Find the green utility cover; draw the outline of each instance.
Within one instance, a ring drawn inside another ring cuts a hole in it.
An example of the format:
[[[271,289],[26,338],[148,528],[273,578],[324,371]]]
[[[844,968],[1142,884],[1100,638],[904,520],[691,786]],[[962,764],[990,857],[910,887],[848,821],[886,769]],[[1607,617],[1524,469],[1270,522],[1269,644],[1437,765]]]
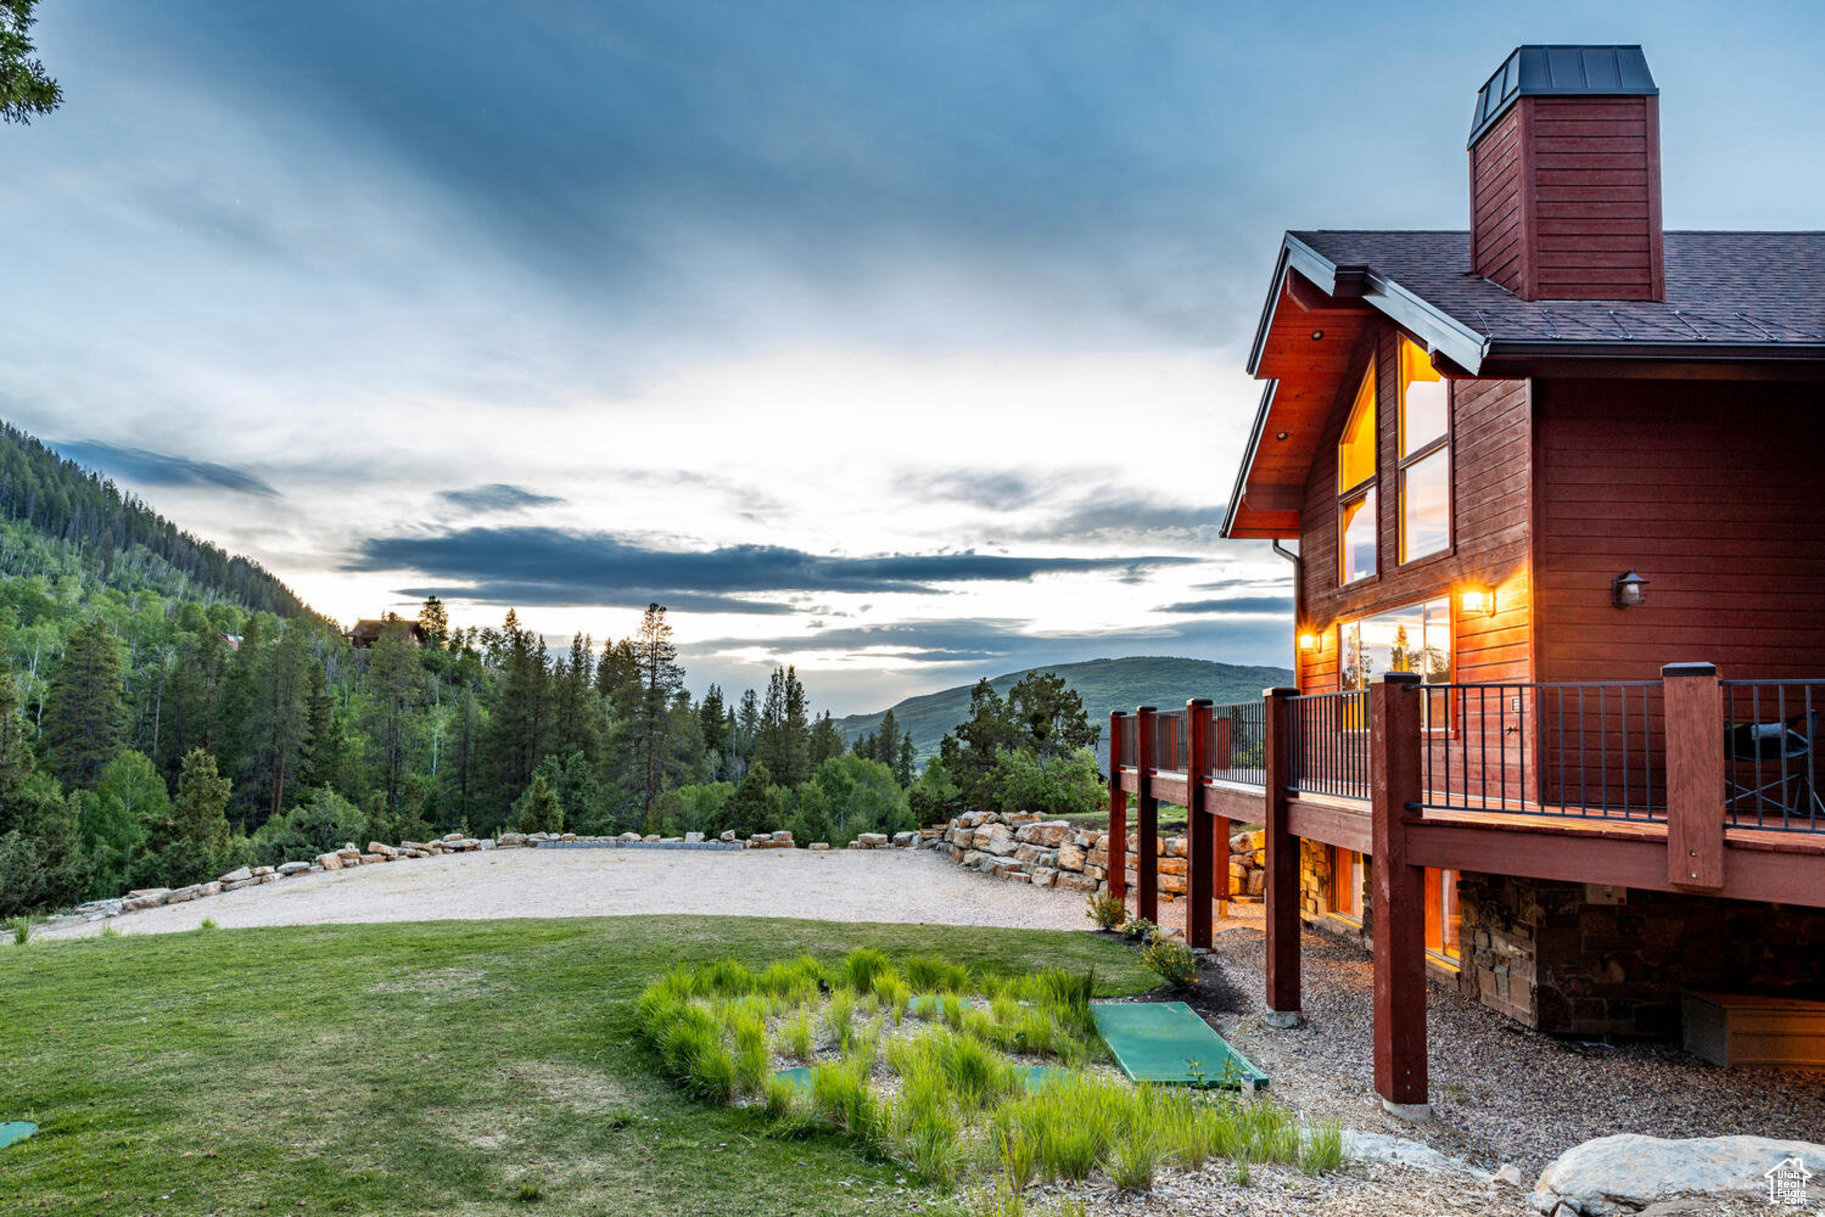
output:
[[[30,1137],[38,1131],[38,1125],[28,1122],[11,1122],[0,1124],[0,1150]]]
[[[797,1093],[808,1095],[811,1091],[811,1069],[807,1067],[795,1067],[777,1071],[776,1077],[790,1084]]]
[[[1091,1003],[1091,1010],[1098,1029],[1125,1074],[1134,1082],[1260,1088],[1267,1086],[1268,1077],[1220,1037],[1183,1002],[1160,1003]]]

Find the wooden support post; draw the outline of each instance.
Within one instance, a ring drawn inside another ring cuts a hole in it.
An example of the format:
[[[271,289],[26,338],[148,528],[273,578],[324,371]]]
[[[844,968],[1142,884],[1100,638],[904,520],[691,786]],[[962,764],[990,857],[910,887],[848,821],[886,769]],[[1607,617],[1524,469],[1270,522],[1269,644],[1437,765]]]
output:
[[[1127,715],[1121,711],[1112,711],[1110,717],[1109,756],[1109,826],[1106,844],[1106,871],[1109,894],[1120,900],[1126,899],[1126,856],[1128,795],[1121,782],[1122,754],[1122,728]]]
[[[1232,822],[1226,817],[1213,817],[1212,864],[1219,917],[1227,917],[1232,881],[1230,875],[1230,839],[1233,832]],[[1233,768],[1232,720],[1227,713],[1215,719],[1215,737],[1211,766],[1213,771],[1227,771]]]
[[[1714,664],[1708,663],[1676,663],[1663,666],[1668,818],[1668,881],[1679,889],[1695,891],[1716,891],[1724,886],[1724,829],[1725,747],[1721,689]]]
[[[1299,1024],[1301,1004],[1299,888],[1299,846],[1289,829],[1288,794],[1294,775],[1290,745],[1290,699],[1298,694],[1294,688],[1265,689],[1265,803],[1266,875],[1265,879],[1267,1020],[1272,1026],[1290,1027]]]
[[[1188,836],[1187,939],[1190,946],[1208,948],[1212,942],[1212,905],[1215,889],[1213,828],[1215,819],[1208,810],[1209,800],[1204,778],[1209,769],[1207,747],[1211,714],[1210,699],[1192,699],[1187,702],[1186,713],[1189,746],[1186,772]]]
[[[1424,868],[1408,863],[1406,826],[1421,795],[1421,703],[1418,673],[1390,673],[1375,677],[1369,689],[1373,962],[1374,1084],[1388,1112],[1418,1122],[1429,1118],[1427,1059]]]
[[[1135,852],[1137,897],[1137,917],[1158,924],[1158,804],[1152,793],[1152,783],[1154,754],[1153,739],[1155,708],[1150,705],[1137,708],[1137,794],[1138,830]]]

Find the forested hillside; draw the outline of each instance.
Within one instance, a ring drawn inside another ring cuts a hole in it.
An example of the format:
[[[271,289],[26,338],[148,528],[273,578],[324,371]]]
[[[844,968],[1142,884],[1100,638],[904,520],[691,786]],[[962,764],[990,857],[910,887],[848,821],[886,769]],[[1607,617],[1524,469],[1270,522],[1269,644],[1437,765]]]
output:
[[[0,423],[0,520],[12,526],[0,531],[0,576],[94,577],[118,592],[148,591],[209,604],[225,600],[250,609],[291,617],[308,611],[295,594],[258,564],[191,536],[98,474],[88,472],[9,424]]]
[[[1199,659],[1160,657],[1133,657],[1090,661],[1023,670],[991,678],[990,685],[1004,697],[1026,676],[1043,671],[1057,674],[1080,698],[1092,721],[1106,724],[1109,711],[1151,704],[1163,709],[1182,706],[1191,697],[1207,697],[1221,703],[1257,698],[1265,687],[1290,684],[1292,675],[1289,669],[1267,666],[1239,666]],[[972,684],[903,700],[891,708],[899,728],[910,737],[920,758],[935,755],[941,738],[971,715]],[[850,739],[878,729],[885,712],[841,718],[836,724]]]

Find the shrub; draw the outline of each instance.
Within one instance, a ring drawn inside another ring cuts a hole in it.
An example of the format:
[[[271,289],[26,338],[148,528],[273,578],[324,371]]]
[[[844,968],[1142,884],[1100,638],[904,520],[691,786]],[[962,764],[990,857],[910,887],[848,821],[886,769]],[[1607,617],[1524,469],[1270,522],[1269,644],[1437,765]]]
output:
[[[4,929],[11,934],[15,945],[23,946],[29,943],[33,936],[35,923],[30,916],[15,916],[5,920]]]
[[[1106,787],[1101,781],[1094,753],[1087,748],[1045,755],[1026,748],[999,748],[984,781],[993,808],[1003,812],[1036,811],[1049,816],[1080,814],[1092,811],[1106,795]]]
[[[1197,961],[1190,949],[1182,943],[1162,937],[1153,937],[1142,947],[1142,962],[1174,990],[1188,989],[1196,983]]]
[[[1127,916],[1127,909],[1124,900],[1108,893],[1100,895],[1092,893],[1087,898],[1087,908],[1086,915],[1105,931],[1114,931],[1122,925]]]
[[[1158,932],[1159,927],[1153,921],[1143,918],[1135,918],[1128,921],[1122,926],[1120,931],[1125,938],[1131,941],[1144,943],[1151,940]]]

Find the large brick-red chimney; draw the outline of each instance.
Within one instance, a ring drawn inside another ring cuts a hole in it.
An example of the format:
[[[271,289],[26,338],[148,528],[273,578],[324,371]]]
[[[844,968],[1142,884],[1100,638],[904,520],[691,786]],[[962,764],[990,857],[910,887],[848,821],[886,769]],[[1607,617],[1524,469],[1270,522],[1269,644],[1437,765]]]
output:
[[[1469,143],[1471,198],[1471,260],[1475,271],[1526,299],[1663,300],[1664,294],[1657,90],[1639,46],[1528,46],[1518,47],[1479,92]]]

